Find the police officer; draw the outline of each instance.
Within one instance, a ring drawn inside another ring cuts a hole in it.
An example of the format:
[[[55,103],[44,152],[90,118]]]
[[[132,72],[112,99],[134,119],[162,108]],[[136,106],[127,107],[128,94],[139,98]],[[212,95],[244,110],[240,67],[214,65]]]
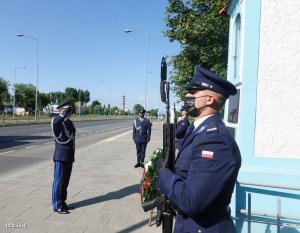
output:
[[[151,136],[151,123],[149,119],[145,118],[146,109],[142,108],[139,113],[139,118],[138,118],[134,121],[133,128],[133,139],[136,145],[137,158],[137,162],[134,166],[135,168],[140,167],[144,168],[144,162],[147,144],[150,140]]]
[[[52,200],[53,208],[54,212],[61,214],[69,214],[69,208],[66,203],[67,195],[67,189],[69,182],[72,170],[72,166],[74,161],[75,147],[75,136],[76,130],[73,123],[69,118],[71,114],[72,108],[71,102],[66,102],[57,107],[59,111],[59,115],[55,116],[52,120],[51,124],[55,141],[55,150],[53,159],[54,161],[54,178],[52,190]]]
[[[231,134],[222,121],[219,113],[228,97],[237,93],[235,86],[226,80],[211,72],[197,65],[195,68],[194,76],[191,82],[186,87],[188,92],[185,98],[185,104],[187,110],[194,119],[194,123],[191,124],[181,145],[175,164],[175,173],[166,168],[160,169],[158,182],[161,192],[163,192],[177,208],[176,222],[174,228],[174,233],[236,233],[235,227],[230,214],[229,206],[231,198],[241,164],[241,157],[239,149]]]
[[[188,117],[188,113],[183,105],[181,109],[180,108],[181,114],[181,118],[178,122],[176,128],[176,140],[177,138],[176,145],[176,149],[180,150],[180,146],[185,135],[186,131],[190,124]]]

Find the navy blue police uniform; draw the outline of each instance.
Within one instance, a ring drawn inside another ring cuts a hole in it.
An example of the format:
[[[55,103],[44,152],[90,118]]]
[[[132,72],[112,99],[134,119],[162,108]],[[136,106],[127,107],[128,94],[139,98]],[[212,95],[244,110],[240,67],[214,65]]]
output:
[[[65,109],[65,113],[61,113],[53,118],[51,123],[54,137],[55,141],[55,149],[53,158],[54,164],[54,178],[52,190],[52,202],[54,211],[60,213],[68,213],[68,207],[66,203],[67,195],[67,188],[69,184],[73,164],[74,160],[75,150],[75,136],[76,130],[74,125],[72,121],[68,118],[67,114],[71,107],[71,102],[67,102],[57,107],[57,109]]]
[[[241,163],[241,156],[237,144],[229,131],[226,127],[218,113],[216,113],[196,120],[195,122],[190,125],[177,156],[174,172],[166,168],[160,169],[158,183],[160,189],[170,200],[176,206],[177,212],[174,233],[236,233],[235,227],[231,217],[229,206]],[[193,80],[188,85],[186,89],[190,91],[195,90],[208,89],[223,95],[226,99],[231,95],[236,94],[236,88],[228,81],[201,67],[196,66]]]
[[[140,117],[135,120],[133,126],[133,140],[135,143],[136,147],[137,159],[137,163],[134,167],[139,167],[139,166],[143,167],[145,156],[147,144],[150,141],[151,137],[151,123],[149,119]],[[146,110],[145,109],[141,109],[140,113],[145,114]]]
[[[176,149],[178,149],[179,150],[181,145],[187,129],[188,128],[190,124],[189,120],[187,116],[185,116],[178,122],[176,128],[176,133],[175,131],[177,141],[176,142]],[[180,111],[186,111],[183,105]]]

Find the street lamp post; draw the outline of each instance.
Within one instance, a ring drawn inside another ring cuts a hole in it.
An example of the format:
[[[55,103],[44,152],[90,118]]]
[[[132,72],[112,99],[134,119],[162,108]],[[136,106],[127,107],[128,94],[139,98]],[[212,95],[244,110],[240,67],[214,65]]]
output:
[[[158,108],[160,111],[160,101],[161,103],[160,97],[160,93],[159,91],[158,100]],[[153,86],[151,87],[158,88],[160,90],[159,88],[161,88],[157,86]]]
[[[125,29],[124,31],[125,33],[138,32],[145,33],[145,82],[144,99],[144,107],[146,110],[146,106],[147,90],[147,61],[148,45],[148,38],[147,31],[138,31],[129,29]]]
[[[37,47],[36,52],[36,60],[37,58],[36,63],[37,63],[36,68],[37,66],[36,73],[36,85],[35,102],[35,121],[37,124],[37,116],[38,100],[38,78],[39,74],[38,70],[39,72],[38,66],[39,62],[38,64],[39,58],[39,43],[38,39],[28,36],[27,36],[23,34],[17,34],[18,37],[23,37],[29,39],[35,40],[36,42]]]
[[[14,69],[14,98],[13,113],[13,119],[15,119],[15,115],[16,103],[16,72],[18,69],[22,69],[27,67],[18,67]]]

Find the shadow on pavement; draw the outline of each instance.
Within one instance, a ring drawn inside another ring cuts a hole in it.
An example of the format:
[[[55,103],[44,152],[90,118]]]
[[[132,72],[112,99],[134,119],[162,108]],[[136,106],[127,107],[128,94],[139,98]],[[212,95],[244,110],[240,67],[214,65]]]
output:
[[[128,233],[132,232],[137,229],[141,228],[147,224],[148,222],[148,220],[144,220],[144,221],[138,223],[128,227],[128,228],[115,232],[118,233]]]
[[[36,140],[46,140],[54,138],[50,136],[43,136],[37,135],[35,136],[0,136],[0,149],[5,149],[17,146],[29,144],[35,141]]]
[[[120,199],[124,197],[135,193],[139,193],[139,184],[135,184],[135,185],[128,186],[116,191],[110,192],[104,195],[103,195],[88,199],[73,203],[69,204],[69,206],[73,208],[77,208],[91,205],[106,201],[114,199]]]

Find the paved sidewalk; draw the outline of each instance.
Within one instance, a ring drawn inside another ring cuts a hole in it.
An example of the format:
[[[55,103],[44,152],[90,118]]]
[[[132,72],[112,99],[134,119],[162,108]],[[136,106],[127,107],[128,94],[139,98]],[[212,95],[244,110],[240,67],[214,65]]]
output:
[[[55,233],[120,233],[134,232],[145,233],[156,233],[161,232],[161,228],[156,227],[153,219],[152,226],[148,226],[149,212],[145,213],[142,209],[140,203],[139,184],[143,169],[133,167],[136,161],[135,146],[132,140],[132,131],[127,132],[85,148],[76,148],[75,161],[68,191],[67,203],[75,208],[67,215],[60,215],[52,211],[51,196],[53,177],[53,168],[52,155],[49,155],[49,162],[25,170],[16,174],[0,177],[0,232],[21,232],[40,233],[44,232]],[[147,149],[146,161],[152,152],[162,145],[162,124],[154,122],[152,129],[152,137]]]

